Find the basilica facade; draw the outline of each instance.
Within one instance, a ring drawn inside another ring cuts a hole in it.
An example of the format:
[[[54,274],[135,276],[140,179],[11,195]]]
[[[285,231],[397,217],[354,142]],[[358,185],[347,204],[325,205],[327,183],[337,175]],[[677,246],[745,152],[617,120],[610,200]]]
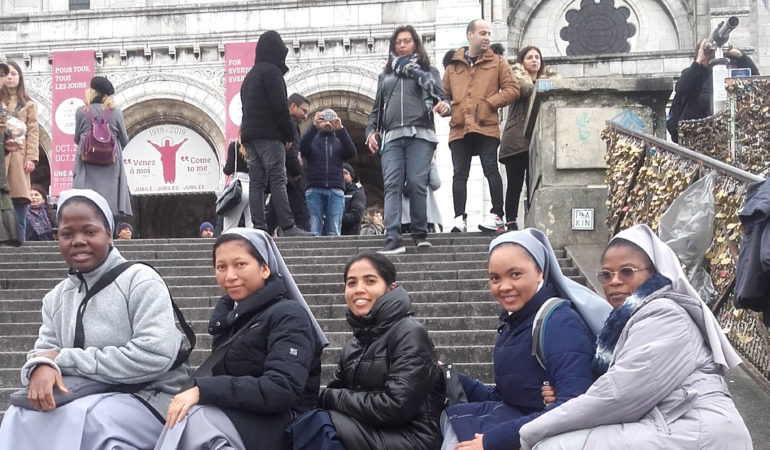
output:
[[[27,90],[38,105],[41,159],[32,179],[48,187],[57,163],[57,147],[71,142],[58,142],[54,130],[57,107],[51,94],[58,82],[53,69],[56,55],[73,51],[93,51],[93,71],[113,81],[116,102],[123,111],[130,140],[125,153],[140,161],[160,160],[163,150],[178,147],[176,177],[151,178],[151,168],[127,166],[135,207],[134,221],[142,237],[179,237],[193,235],[200,221],[213,219],[213,201],[225,182],[222,168],[229,123],[238,113],[226,93],[227,77],[236,75],[228,66],[228,44],[255,42],[263,31],[273,29],[281,34],[288,47],[286,84],[290,93],[297,92],[310,99],[312,112],[331,107],[337,112],[360,150],[353,164],[366,189],[369,205],[382,204],[382,181],[377,157],[369,154],[364,145],[364,128],[374,101],[377,79],[387,57],[389,36],[398,24],[413,24],[422,37],[433,62],[442,72],[443,54],[464,44],[466,23],[475,18],[484,18],[492,24],[493,41],[503,43],[509,59],[514,60],[517,50],[529,44],[541,47],[546,63],[563,77],[671,76],[672,81],[693,59],[696,43],[723,19],[734,15],[742,21],[731,42],[751,55],[762,71],[770,70],[770,32],[767,0],[598,0],[390,0],[374,2],[365,0],[265,0],[246,2],[219,0],[0,0],[0,59],[17,61],[22,68]],[[444,223],[450,227],[453,215],[451,196],[452,163],[447,143],[448,122],[437,118],[438,147],[437,159],[443,185],[437,193]],[[474,228],[489,208],[488,192],[480,166],[474,164],[468,186],[469,225]]]

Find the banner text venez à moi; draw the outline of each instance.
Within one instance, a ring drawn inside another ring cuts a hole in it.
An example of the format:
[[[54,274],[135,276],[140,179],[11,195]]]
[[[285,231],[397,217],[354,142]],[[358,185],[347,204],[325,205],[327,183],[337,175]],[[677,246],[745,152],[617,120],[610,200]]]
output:
[[[53,117],[51,162],[50,160],[51,176],[50,194],[57,197],[60,192],[71,188],[74,160],[77,154],[77,146],[74,142],[75,122],[75,115],[78,108],[82,108],[84,104],[85,92],[93,75],[94,69],[94,51],[90,50],[54,52],[52,56],[52,105]]]
[[[225,43],[225,56],[226,64],[225,68],[226,108],[227,119],[226,122],[226,141],[225,149],[233,141],[238,139],[238,128],[240,127],[242,116],[242,105],[240,95],[241,86],[244,79],[254,65],[255,56],[256,42],[247,42],[243,43]]]

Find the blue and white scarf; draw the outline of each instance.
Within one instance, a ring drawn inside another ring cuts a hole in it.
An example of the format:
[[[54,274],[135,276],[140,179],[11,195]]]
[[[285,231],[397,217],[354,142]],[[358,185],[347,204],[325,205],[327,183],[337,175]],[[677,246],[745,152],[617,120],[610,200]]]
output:
[[[421,67],[419,63],[417,54],[412,54],[399,57],[393,55],[393,59],[391,67],[395,75],[404,78],[409,78],[415,80],[420,87],[430,96],[434,104],[442,101],[436,82],[429,72],[424,71]],[[428,105],[430,109],[433,105]]]
[[[671,284],[670,280],[664,276],[656,273],[643,283],[633,294],[626,298],[623,304],[611,312],[598,336],[597,341],[595,354],[591,366],[594,373],[597,377],[606,373],[613,360],[616,345],[623,330],[631,317],[645,298],[663,288]]]

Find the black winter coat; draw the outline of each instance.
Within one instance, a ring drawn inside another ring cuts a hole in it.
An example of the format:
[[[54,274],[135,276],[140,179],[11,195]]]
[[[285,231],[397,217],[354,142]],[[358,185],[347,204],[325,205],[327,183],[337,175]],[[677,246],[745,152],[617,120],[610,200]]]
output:
[[[315,126],[310,126],[300,140],[300,152],[307,162],[307,173],[306,188],[316,187],[321,188],[336,188],[344,191],[345,184],[342,172],[342,161],[351,159],[356,156],[357,150],[345,128],[329,133],[320,133]]]
[[[676,124],[675,129],[673,125],[669,131],[674,142],[678,142],[678,122],[682,120],[690,120],[704,118],[712,114],[711,110],[713,86],[711,69],[704,67],[695,60],[691,65],[682,71],[680,77],[675,86],[675,97],[672,102],[671,115]],[[743,54],[740,58],[737,58],[733,64],[742,68],[750,68],[753,75],[760,75],[757,67],[747,55]]]
[[[342,220],[341,235],[360,235],[361,223],[366,207],[366,197],[364,189],[356,178],[352,183],[346,185],[345,192],[345,206]]]
[[[748,186],[745,205],[739,216],[744,229],[744,235],[741,241],[736,273],[736,290],[734,301],[736,308],[746,308],[756,311],[763,312],[763,320],[766,326],[770,326],[770,298],[768,294],[770,290],[770,182],[765,182]]]
[[[229,144],[227,151],[226,160],[223,170],[224,175],[232,175],[236,171],[242,173],[248,173],[249,171],[247,163],[243,156],[238,149],[238,141],[234,141]]]
[[[278,140],[282,142],[291,142],[293,135],[292,125],[288,108],[287,90],[283,76],[289,70],[284,61],[288,50],[277,31],[268,31],[260,36],[255,55],[255,63],[253,67],[244,79],[241,89],[242,112],[241,137],[245,143],[257,139]]]
[[[317,340],[311,320],[299,302],[285,298],[286,288],[278,276],[272,275],[258,292],[241,301],[235,309],[233,301],[227,296],[220,299],[209,322],[209,333],[213,335],[213,349],[224,343],[240,328],[254,318],[249,330],[240,336],[229,348],[222,359],[212,370],[213,377],[196,377],[195,382],[200,390],[200,404],[219,406],[234,424],[248,449],[280,449],[286,446],[285,428],[292,422],[295,415],[313,407],[319,391],[322,347]]]
[[[426,330],[412,316],[410,303],[404,288],[399,287],[378,298],[368,316],[354,317],[348,310],[347,321],[353,328],[354,338],[347,342],[342,350],[338,367],[332,380],[319,396],[319,406],[329,411],[337,432],[347,449],[363,450],[367,449],[400,450],[439,449],[442,441],[439,420],[444,405],[445,387],[441,371],[438,367],[433,345]]]

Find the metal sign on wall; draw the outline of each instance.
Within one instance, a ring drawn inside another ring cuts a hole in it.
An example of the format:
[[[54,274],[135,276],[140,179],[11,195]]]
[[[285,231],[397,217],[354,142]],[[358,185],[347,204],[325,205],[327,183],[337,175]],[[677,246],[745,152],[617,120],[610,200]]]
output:
[[[142,131],[133,138],[123,151],[124,164],[131,195],[213,192],[218,189],[220,174],[220,165],[215,153],[205,139],[191,129],[182,126],[165,124],[153,126]]]

